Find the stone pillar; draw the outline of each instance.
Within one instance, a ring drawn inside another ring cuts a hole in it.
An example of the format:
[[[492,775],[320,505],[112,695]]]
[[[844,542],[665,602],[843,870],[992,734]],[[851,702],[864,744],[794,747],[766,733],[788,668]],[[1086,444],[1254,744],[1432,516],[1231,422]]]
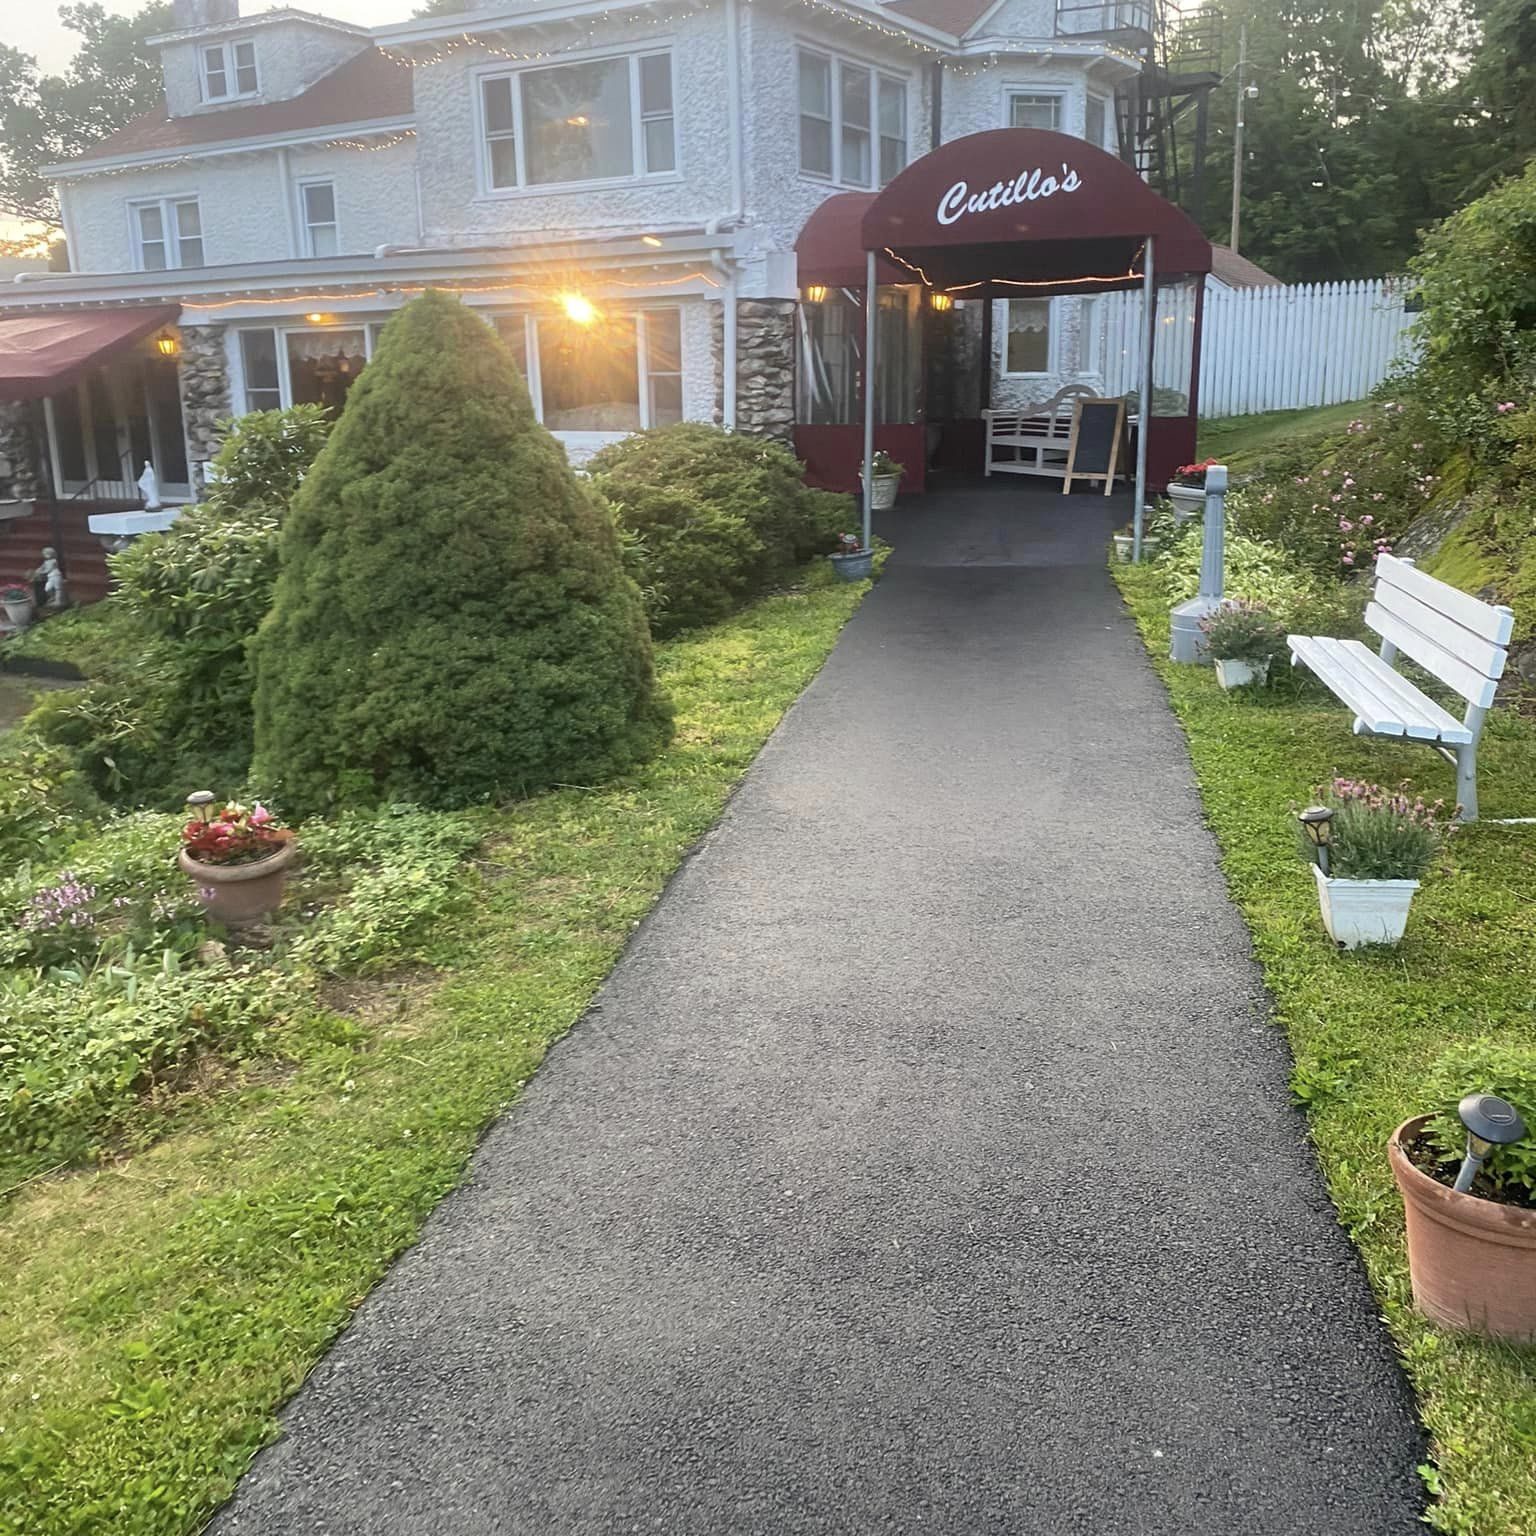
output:
[[[791,447],[795,420],[795,301],[786,299],[751,299],[737,301],[737,379],[736,424],[739,431],[777,440]]]
[[[202,492],[200,465],[214,456],[222,437],[217,424],[233,415],[233,408],[226,351],[226,326],[183,326],[180,331],[179,384],[193,495]]]
[[[41,446],[34,424],[33,407],[26,403],[0,402],[0,499],[35,501],[42,492],[43,478],[40,459]]]

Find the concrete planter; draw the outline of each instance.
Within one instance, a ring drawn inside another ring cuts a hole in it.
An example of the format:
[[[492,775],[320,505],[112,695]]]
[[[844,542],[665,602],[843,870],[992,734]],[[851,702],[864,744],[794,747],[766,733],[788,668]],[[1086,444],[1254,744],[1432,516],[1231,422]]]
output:
[[[1431,1117],[1424,1115],[1404,1121],[1388,1142],[1389,1161],[1405,1207],[1408,1260],[1415,1304],[1428,1319],[1443,1326],[1519,1342],[1536,1341],[1536,1210],[1503,1204],[1456,1191],[1428,1175],[1413,1163],[1409,1154]]]
[[[1174,484],[1167,485],[1166,493],[1174,507],[1176,519],[1181,522],[1193,516],[1203,513],[1205,501],[1205,491],[1203,487]]]
[[[1271,658],[1267,657],[1261,665],[1235,659],[1216,659],[1214,663],[1219,684],[1223,690],[1266,684]]]
[[[1326,877],[1314,863],[1312,869],[1317,885],[1322,918],[1329,936],[1339,945],[1351,949],[1367,944],[1397,945],[1404,933],[1413,895],[1421,884],[1416,880],[1361,880]]]
[[[875,475],[871,477],[871,506],[873,510],[888,510],[895,505],[901,475]]]
[[[289,873],[297,858],[297,845],[290,840],[267,858],[244,864],[212,864],[194,859],[185,848],[178,855],[178,865],[197,888],[198,898],[209,916],[230,926],[255,922],[267,917],[280,905]]]
[[[857,553],[841,554],[833,554],[828,557],[839,580],[850,583],[870,578],[872,574],[873,551],[862,551]]]
[[[1114,534],[1115,556],[1117,563],[1131,563],[1134,556],[1134,536],[1127,534]],[[1161,541],[1157,537],[1144,535],[1142,542],[1143,558],[1154,557],[1159,550]]]
[[[20,601],[5,601],[3,605],[7,620],[15,629],[25,629],[33,622],[35,615],[35,605],[31,597]]]

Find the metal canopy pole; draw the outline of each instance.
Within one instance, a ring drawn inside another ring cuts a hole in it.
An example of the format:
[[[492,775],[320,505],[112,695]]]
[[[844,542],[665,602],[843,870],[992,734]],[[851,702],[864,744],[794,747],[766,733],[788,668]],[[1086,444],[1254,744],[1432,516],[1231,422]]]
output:
[[[867,550],[872,547],[872,513],[875,393],[876,303],[876,253],[871,249],[867,254],[865,301],[865,336],[863,377],[864,395],[863,502],[862,547]]]
[[[1152,417],[1153,372],[1156,320],[1154,237],[1148,235],[1145,242],[1144,257],[1144,327],[1138,423],[1133,521],[1133,561],[1139,563],[1142,559],[1148,446]]]

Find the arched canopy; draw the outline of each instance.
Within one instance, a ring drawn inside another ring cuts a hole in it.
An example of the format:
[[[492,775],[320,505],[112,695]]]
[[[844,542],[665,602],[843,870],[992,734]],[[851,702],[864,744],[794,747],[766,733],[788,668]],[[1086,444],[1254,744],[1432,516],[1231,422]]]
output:
[[[912,163],[877,194],[869,195],[859,218],[857,249],[880,252],[907,276],[959,296],[1018,295],[1023,288],[1040,295],[1105,292],[1140,286],[1147,236],[1154,236],[1158,279],[1210,272],[1211,245],[1189,216],[1152,190],[1131,166],[1076,137],[1043,130],[1010,127],[955,139]],[[852,199],[829,200],[846,206],[836,212],[851,225]],[[819,231],[819,244],[832,232]]]

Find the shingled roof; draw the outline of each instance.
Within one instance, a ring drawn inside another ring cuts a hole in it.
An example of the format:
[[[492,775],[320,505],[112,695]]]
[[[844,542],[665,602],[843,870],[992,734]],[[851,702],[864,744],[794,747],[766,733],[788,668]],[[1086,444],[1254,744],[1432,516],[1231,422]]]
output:
[[[963,37],[994,4],[996,0],[891,0],[886,7],[896,15],[935,28],[957,37]]]
[[[136,155],[150,156],[180,150],[195,150],[231,141],[302,134],[328,127],[374,121],[397,121],[411,115],[413,109],[411,69],[371,47],[355,55],[299,95],[283,100],[171,118],[164,104],[139,116],[80,155],[71,164]]]

